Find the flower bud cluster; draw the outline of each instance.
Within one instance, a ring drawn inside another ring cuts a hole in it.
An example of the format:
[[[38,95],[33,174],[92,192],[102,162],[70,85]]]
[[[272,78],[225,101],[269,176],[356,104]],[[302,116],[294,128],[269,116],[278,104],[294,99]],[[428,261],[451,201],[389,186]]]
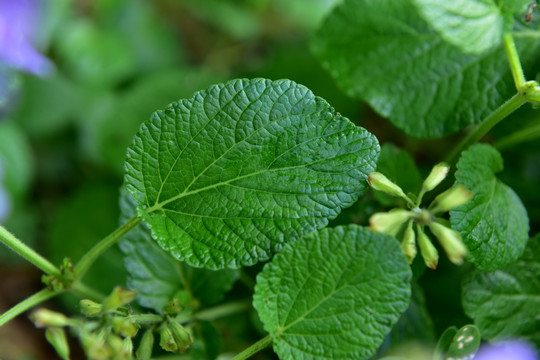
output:
[[[443,162],[434,166],[430,173],[423,183],[419,194],[414,202],[401,188],[382,174],[376,172],[369,175],[368,182],[373,189],[384,192],[387,194],[405,199],[409,205],[409,209],[393,209],[388,212],[374,213],[370,219],[370,228],[374,231],[389,234],[401,239],[402,250],[411,263],[416,256],[418,247],[426,265],[431,269],[435,269],[438,263],[439,256],[438,251],[425,231],[425,227],[429,228],[430,232],[436,237],[451,262],[458,265],[462,264],[467,254],[467,249],[463,242],[460,234],[448,226],[446,220],[437,217],[437,215],[447,212],[469,201],[473,194],[461,185],[448,189],[436,197],[427,209],[419,208],[424,194],[436,188],[446,177],[449,171],[449,166]]]

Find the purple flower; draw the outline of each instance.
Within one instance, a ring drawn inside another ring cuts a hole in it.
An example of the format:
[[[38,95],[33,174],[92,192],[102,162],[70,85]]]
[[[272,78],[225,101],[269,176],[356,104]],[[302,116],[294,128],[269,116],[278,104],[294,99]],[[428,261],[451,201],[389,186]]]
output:
[[[539,359],[533,346],[526,342],[514,340],[492,344],[487,344],[481,347],[473,359],[474,360],[539,360]]]
[[[0,61],[19,69],[38,75],[43,76],[49,73],[53,70],[53,65],[49,60],[34,49],[33,44],[34,36],[39,27],[40,0],[0,0]]]

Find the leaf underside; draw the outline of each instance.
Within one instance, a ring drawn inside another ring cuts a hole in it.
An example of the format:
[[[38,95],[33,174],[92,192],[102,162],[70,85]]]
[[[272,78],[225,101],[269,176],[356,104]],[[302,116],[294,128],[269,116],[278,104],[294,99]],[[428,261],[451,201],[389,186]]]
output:
[[[139,216],[148,224],[153,236],[164,249],[175,257],[197,267],[216,269],[227,267],[235,268],[267,259],[285,243],[324,226],[345,207],[351,205],[366,188],[366,177],[374,170],[380,146],[374,136],[338,114],[323,99],[316,97],[305,87],[288,80],[243,79],[217,85],[195,94],[192,98],[171,104],[166,110],[157,112],[142,125],[127,153],[125,183],[136,202]]]
[[[492,146],[485,144],[475,144],[463,153],[457,165],[456,180],[456,185],[463,185],[474,194],[473,198],[467,203],[455,209],[450,212],[452,228],[460,233],[469,251],[467,260],[475,264],[477,268],[488,271],[501,268],[515,261],[522,253],[527,243],[529,227],[528,215],[521,201],[515,192],[495,177],[495,174],[503,169],[503,161],[499,153]]]
[[[372,356],[408,305],[410,296],[411,271],[397,241],[390,236],[376,233],[355,225],[345,227],[327,228],[287,245],[258,275],[254,298],[254,305],[266,329],[272,335],[275,351],[281,359],[364,359]]]

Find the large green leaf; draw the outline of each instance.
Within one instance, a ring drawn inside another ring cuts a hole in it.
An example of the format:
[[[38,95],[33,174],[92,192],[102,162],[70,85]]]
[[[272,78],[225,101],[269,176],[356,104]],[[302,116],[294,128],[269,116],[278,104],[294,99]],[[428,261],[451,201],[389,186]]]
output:
[[[385,336],[408,306],[410,294],[411,271],[397,241],[390,236],[376,233],[355,225],[345,227],[327,228],[287,245],[258,275],[254,298],[254,305],[266,329],[273,338],[274,349],[281,359],[364,359],[370,357],[381,344]]]
[[[538,317],[540,306],[540,264],[538,256],[540,252],[540,237],[531,239],[522,257],[516,262],[501,270],[489,273],[476,271],[465,280],[463,286],[463,303],[466,314],[474,319],[475,324],[479,327],[484,338],[490,340],[501,340],[514,337],[526,337],[540,347],[540,329]]]
[[[128,279],[128,287],[138,293],[137,299],[141,305],[153,309],[158,312],[162,311],[163,306],[170,302],[179,291],[186,291],[202,305],[209,305],[220,301],[226,292],[230,290],[238,275],[238,271],[228,269],[217,271],[193,268],[176,260],[157,245],[150,236],[150,232],[145,225],[141,224],[126,235],[120,242],[120,247],[125,254],[124,263],[129,274]],[[121,194],[120,204],[123,222],[135,215],[135,203],[124,189]]]
[[[519,257],[525,248],[528,237],[529,223],[527,213],[521,201],[514,191],[496,178],[495,174],[503,169],[503,161],[497,150],[486,144],[476,144],[463,153],[457,165],[456,184],[461,184],[474,193],[474,197],[467,203],[455,209],[450,212],[452,228],[460,232],[469,251],[467,260],[475,264],[477,268],[484,270],[493,270],[501,268],[514,261]]]
[[[366,177],[373,171],[380,147],[374,136],[341,116],[322,99],[314,96],[307,88],[287,80],[275,81],[256,79],[252,80],[235,80],[197,93],[189,99],[171,104],[166,110],[157,112],[142,125],[127,153],[125,184],[136,200],[139,216],[149,225],[153,236],[163,248],[175,257],[195,266],[215,269],[248,265],[267,259],[286,242],[326,225],[343,207],[350,206],[366,188]]]
[[[455,132],[470,124],[478,123],[516,92],[504,50],[498,47],[478,55],[466,54],[442,39],[419,14],[412,0],[344,0],[327,18],[313,39],[312,49],[343,90],[350,96],[366,100],[380,114],[389,118],[392,123],[410,135],[421,137],[438,137]],[[521,60],[527,65],[533,57],[538,57],[538,41],[532,36],[522,36],[516,34]]]
[[[432,27],[438,31],[445,40],[466,52],[478,54],[497,46],[501,43],[505,18],[494,0],[455,0],[451,1],[429,0],[414,0],[422,16]]]

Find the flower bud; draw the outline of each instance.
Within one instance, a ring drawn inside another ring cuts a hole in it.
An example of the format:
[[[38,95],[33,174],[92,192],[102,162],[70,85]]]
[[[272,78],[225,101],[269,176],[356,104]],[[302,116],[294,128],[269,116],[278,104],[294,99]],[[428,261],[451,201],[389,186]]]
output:
[[[425,192],[433,190],[437,186],[446,178],[450,168],[446,163],[442,162],[434,166],[427,178],[423,181],[422,190]]]
[[[69,355],[70,351],[66,335],[63,328],[51,327],[53,328],[47,328],[45,332],[45,336],[48,342],[53,346],[57,353],[61,358],[65,360],[69,360]]]
[[[130,359],[133,352],[133,343],[131,338],[127,337],[125,338],[124,338],[122,346],[122,352],[127,355],[127,358]]]
[[[109,296],[103,303],[103,312],[109,312],[113,311],[122,306],[130,302],[134,299],[137,294],[135,291],[128,290],[121,287],[116,287]]]
[[[176,352],[178,349],[176,342],[173,337],[171,330],[167,327],[163,327],[160,332],[160,345],[164,350],[172,352]]]
[[[80,310],[83,315],[90,317],[94,317],[100,315],[103,308],[103,305],[88,299],[84,299],[79,302],[79,304]]]
[[[368,180],[369,185],[374,189],[380,191],[384,192],[390,195],[400,197],[406,197],[402,189],[396,184],[389,180],[386,176],[378,172],[374,172],[369,175]]]
[[[183,306],[181,304],[180,300],[177,298],[173,298],[172,300],[163,307],[163,312],[170,315],[174,316],[178,314],[179,312],[183,310]]]
[[[86,354],[89,359],[98,360],[105,360],[109,359],[114,356],[113,350],[111,349],[110,345],[105,343],[103,336],[96,335],[95,333],[84,332],[80,336],[81,342]]]
[[[473,197],[473,193],[466,189],[463,185],[459,185],[459,186],[451,188],[442,193],[436,197],[433,203],[434,205],[432,210],[434,213],[441,212],[445,212],[464,204],[469,201]]]
[[[402,245],[402,249],[404,253],[407,257],[411,264],[417,253],[415,238],[415,234],[413,228],[412,229],[413,221],[409,220],[403,234]]]
[[[112,319],[112,324],[114,331],[124,337],[130,337],[128,338],[134,337],[137,333],[138,329],[138,325],[134,323],[130,320],[126,318],[122,317],[116,317]]]
[[[30,315],[31,319],[37,327],[60,327],[67,326],[71,324],[71,320],[63,314],[59,313],[46,309],[42,308],[35,311]]]
[[[411,215],[415,215],[411,212],[406,210],[397,209],[390,212],[384,213],[377,213],[373,214],[370,218],[370,227],[373,231],[377,232],[386,233],[394,236],[398,233],[401,226],[404,222],[408,220]]]
[[[178,347],[178,352],[182,352],[186,351],[189,347],[193,345],[193,338],[190,332],[188,332],[185,328],[175,321],[172,321],[168,324],[174,339]]]
[[[444,249],[447,255],[451,262],[457,265],[461,265],[465,256],[467,255],[467,249],[463,243],[461,237],[459,233],[443,225],[436,222],[429,223],[430,230],[438,239],[440,243]]]
[[[436,269],[438,262],[439,255],[437,250],[427,235],[423,231],[418,225],[417,227],[417,240],[425,265],[430,268],[434,270]]]
[[[140,344],[136,352],[136,355],[137,359],[142,360],[150,359],[152,354],[152,350],[154,342],[154,338],[153,329],[150,329],[146,330],[142,337]]]

